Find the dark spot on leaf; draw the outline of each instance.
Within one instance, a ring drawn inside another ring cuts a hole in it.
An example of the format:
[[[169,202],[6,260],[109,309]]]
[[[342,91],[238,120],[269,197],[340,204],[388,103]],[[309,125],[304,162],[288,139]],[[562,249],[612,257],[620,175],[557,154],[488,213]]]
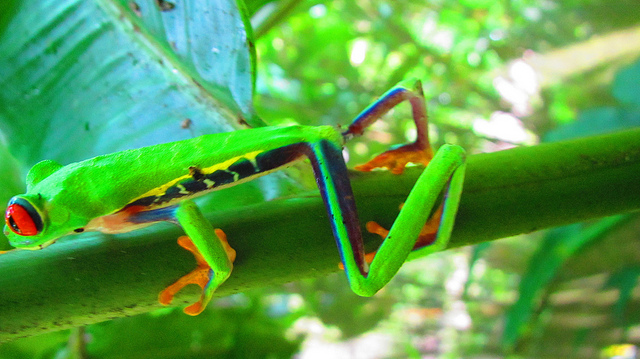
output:
[[[238,123],[243,126],[250,127],[250,126],[246,121],[242,114],[238,114],[237,119]]]
[[[175,4],[169,1],[163,0],[156,0],[157,4],[161,11],[170,11],[174,9],[175,8]]]
[[[139,5],[134,1],[129,1],[128,5],[131,10],[133,11],[136,16],[141,17],[141,10]]]

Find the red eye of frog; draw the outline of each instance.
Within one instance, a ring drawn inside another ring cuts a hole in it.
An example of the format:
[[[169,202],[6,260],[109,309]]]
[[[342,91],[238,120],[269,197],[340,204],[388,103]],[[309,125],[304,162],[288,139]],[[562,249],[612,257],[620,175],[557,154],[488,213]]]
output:
[[[39,214],[29,202],[21,198],[14,198],[9,203],[9,205],[5,213],[5,222],[8,228],[10,228],[15,234],[23,236],[30,236],[37,235],[42,229],[42,221]]]

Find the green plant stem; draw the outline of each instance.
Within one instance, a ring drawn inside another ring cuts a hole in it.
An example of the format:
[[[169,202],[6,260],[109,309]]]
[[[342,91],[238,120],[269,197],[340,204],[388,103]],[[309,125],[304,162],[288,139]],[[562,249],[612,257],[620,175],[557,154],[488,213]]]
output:
[[[470,156],[461,205],[450,247],[468,245],[542,229],[640,209],[640,129],[609,135]],[[175,240],[181,233],[179,228],[166,224],[158,224],[147,229],[117,236],[86,234],[70,238],[41,251],[16,251],[0,256],[0,341],[151,311],[160,307],[156,300],[158,292],[195,267],[192,256],[177,246]],[[277,200],[235,210],[208,214],[208,218],[227,233],[230,243],[238,252],[234,274],[217,292],[222,296],[266,285],[275,285],[337,271],[339,258],[321,200],[316,191],[306,196]],[[375,220],[386,226],[392,223],[396,210],[420,173],[420,169],[409,169],[402,177],[384,173],[353,173],[353,184],[361,220]],[[195,288],[188,288],[176,298],[176,305],[195,301],[199,293]],[[366,233],[367,245],[374,245],[379,239]]]

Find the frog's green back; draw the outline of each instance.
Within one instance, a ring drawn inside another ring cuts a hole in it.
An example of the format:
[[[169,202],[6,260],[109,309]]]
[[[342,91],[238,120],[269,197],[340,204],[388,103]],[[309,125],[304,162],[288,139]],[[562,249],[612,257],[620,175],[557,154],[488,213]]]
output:
[[[341,135],[333,128],[326,126],[314,127],[292,126],[290,127],[269,127],[226,133],[206,135],[192,139],[119,152],[96,157],[55,169],[49,165],[36,165],[47,171],[55,170],[43,179],[39,173],[30,173],[29,177],[38,178],[39,182],[29,186],[28,194],[41,196],[43,200],[54,206],[62,206],[74,214],[90,219],[111,213],[120,209],[135,200],[150,194],[162,192],[178,179],[190,176],[190,167],[212,171],[226,167],[240,160],[252,160],[261,153],[296,143],[309,142],[325,139],[341,145]]]

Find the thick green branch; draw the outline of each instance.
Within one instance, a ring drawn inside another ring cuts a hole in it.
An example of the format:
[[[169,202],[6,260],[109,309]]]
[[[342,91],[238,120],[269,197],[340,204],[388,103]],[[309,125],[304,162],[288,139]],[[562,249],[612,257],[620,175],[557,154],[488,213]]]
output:
[[[473,244],[541,229],[640,209],[640,129],[615,134],[481,155],[470,156],[461,206],[451,243],[452,247]],[[182,232],[171,225],[160,224],[150,228],[117,237],[91,234],[58,243],[44,250],[14,252],[0,256],[0,341],[149,311],[159,307],[155,296],[166,286],[194,267],[192,255],[176,246],[175,240]],[[231,244],[239,252],[233,276],[218,290],[221,296],[255,287],[321,276],[337,270],[338,256],[321,200],[315,192],[308,196],[277,200],[236,210],[209,214],[208,218],[227,233]],[[398,204],[402,202],[421,170],[414,169],[399,177],[385,173],[353,174],[353,183],[361,219],[378,221],[387,225],[393,221]],[[193,288],[177,298],[179,303],[195,301],[198,292]],[[373,243],[375,236],[366,236]]]

